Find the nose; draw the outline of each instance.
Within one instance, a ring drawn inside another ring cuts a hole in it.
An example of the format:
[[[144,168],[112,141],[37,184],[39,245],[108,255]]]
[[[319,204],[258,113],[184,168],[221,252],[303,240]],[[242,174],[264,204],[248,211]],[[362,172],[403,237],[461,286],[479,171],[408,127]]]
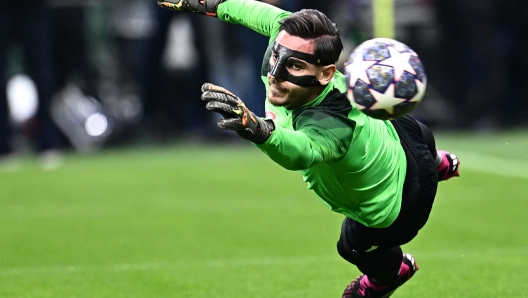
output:
[[[284,80],[274,76],[269,73],[268,72],[268,76],[270,83],[275,83],[277,82],[278,83],[286,81]]]

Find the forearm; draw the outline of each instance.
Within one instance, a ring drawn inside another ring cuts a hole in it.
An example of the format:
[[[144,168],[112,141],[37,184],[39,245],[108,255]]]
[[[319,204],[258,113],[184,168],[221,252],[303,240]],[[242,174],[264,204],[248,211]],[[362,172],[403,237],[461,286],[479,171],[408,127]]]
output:
[[[279,25],[278,21],[291,14],[291,13],[263,2],[251,0],[227,0],[220,4],[217,11],[219,19],[230,23],[243,25],[257,32],[266,36],[273,36],[279,33]]]
[[[269,157],[278,164],[289,170],[303,170],[319,162],[323,161],[322,155],[312,146],[312,142],[307,135],[301,132],[287,129],[279,126],[277,126],[275,130],[265,144],[256,145]]]

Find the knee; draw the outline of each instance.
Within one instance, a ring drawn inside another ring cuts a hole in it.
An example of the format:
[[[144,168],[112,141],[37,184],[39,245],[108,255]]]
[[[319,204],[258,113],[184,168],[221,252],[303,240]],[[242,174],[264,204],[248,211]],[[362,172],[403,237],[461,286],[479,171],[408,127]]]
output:
[[[358,260],[358,253],[347,245],[341,238],[337,243],[337,250],[339,255],[344,259],[349,262],[353,264],[357,264]]]
[[[418,124],[420,128],[423,138],[426,143],[429,150],[435,159],[437,155],[436,150],[436,145],[434,136],[431,130],[427,126],[422,123],[418,121],[416,121]]]

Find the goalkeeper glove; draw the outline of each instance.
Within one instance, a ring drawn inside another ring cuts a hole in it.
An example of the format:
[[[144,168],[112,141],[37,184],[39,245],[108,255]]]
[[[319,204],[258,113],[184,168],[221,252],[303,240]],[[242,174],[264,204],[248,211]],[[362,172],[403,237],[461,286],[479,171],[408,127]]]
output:
[[[169,9],[177,11],[189,12],[201,14],[216,17],[219,4],[227,0],[172,0],[168,1],[158,0],[157,2],[159,6]]]
[[[225,118],[218,121],[218,126],[224,129],[234,130],[243,138],[251,141],[257,144],[263,144],[270,136],[275,128],[273,121],[269,120],[265,120],[258,117],[253,113],[249,111],[241,99],[224,88],[206,82],[202,87],[202,100],[207,102],[206,107],[208,110],[217,112]]]

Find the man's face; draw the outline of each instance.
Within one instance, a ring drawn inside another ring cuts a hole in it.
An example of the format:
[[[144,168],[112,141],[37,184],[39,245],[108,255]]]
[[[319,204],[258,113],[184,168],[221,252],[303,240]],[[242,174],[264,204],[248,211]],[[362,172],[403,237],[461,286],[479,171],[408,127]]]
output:
[[[270,103],[276,106],[283,106],[291,110],[298,108],[314,99],[321,91],[321,87],[302,87],[285,80],[276,77],[268,73],[269,90],[268,97]],[[299,37],[293,36],[282,30],[274,41],[281,46],[296,51],[313,55],[314,53],[314,45],[313,40],[306,40]],[[307,76],[305,75],[315,76],[318,80],[322,71],[322,67],[312,64],[298,58],[292,57],[288,57],[285,63],[286,70],[293,76]],[[272,53],[269,62],[271,66],[275,65],[280,57],[276,53]]]

